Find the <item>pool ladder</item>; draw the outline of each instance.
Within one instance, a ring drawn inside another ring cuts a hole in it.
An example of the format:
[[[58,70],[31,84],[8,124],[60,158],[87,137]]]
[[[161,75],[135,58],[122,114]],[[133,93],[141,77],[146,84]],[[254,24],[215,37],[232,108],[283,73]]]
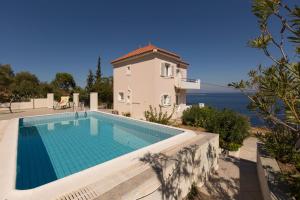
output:
[[[75,119],[78,119],[79,117],[78,111],[76,111],[75,114]],[[85,119],[87,117],[87,113],[85,109],[84,114]]]
[[[75,119],[78,119],[79,117],[79,115],[77,111],[75,113]]]

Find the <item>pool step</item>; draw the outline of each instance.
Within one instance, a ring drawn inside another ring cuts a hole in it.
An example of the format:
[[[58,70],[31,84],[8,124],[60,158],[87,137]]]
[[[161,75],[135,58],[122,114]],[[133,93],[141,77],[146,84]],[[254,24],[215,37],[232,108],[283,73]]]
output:
[[[94,190],[87,186],[88,187],[81,188],[78,190],[65,194],[55,200],[92,200],[99,196],[98,195]]]

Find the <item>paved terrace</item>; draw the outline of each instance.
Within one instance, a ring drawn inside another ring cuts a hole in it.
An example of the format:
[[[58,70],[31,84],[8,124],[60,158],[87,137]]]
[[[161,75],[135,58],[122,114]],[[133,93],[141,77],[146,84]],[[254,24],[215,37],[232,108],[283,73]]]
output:
[[[244,141],[243,145],[240,150],[239,155],[232,157],[220,157],[219,162],[219,168],[216,174],[212,176],[210,180],[200,190],[201,194],[199,199],[221,199],[227,200],[231,199],[248,200],[263,200],[261,193],[257,173],[256,164],[257,160],[256,156],[257,152],[256,145],[257,147],[257,139],[253,137],[249,137]]]
[[[63,109],[59,109],[55,110],[51,108],[39,108],[35,109],[31,109],[17,110],[13,110],[13,113],[10,113],[8,109],[5,111],[0,111],[0,120],[7,120],[15,118],[23,117],[28,116],[38,115],[49,114],[61,113],[66,112],[74,112],[72,108]],[[99,109],[99,111],[107,112],[111,112],[111,110],[109,109]],[[82,111],[84,110],[80,110],[78,111]],[[88,110],[87,108],[86,110]]]

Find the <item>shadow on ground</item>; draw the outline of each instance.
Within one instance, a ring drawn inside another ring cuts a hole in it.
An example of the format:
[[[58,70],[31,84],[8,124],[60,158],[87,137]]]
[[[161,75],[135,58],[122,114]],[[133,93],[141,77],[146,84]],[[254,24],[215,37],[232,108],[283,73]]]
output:
[[[227,158],[224,157],[220,157],[219,160],[219,170],[209,176],[208,180],[204,183],[204,186],[200,188],[200,193],[198,199],[225,199],[223,200],[232,199],[238,199],[239,193],[239,175],[238,170],[239,160],[234,158],[227,157]]]
[[[257,174],[257,167],[255,162],[243,159],[240,159],[239,167],[240,171],[240,184],[239,199],[244,200],[258,200],[262,199],[260,189],[259,182]]]
[[[208,181],[205,182],[204,186],[200,188],[199,200],[208,199],[227,200],[231,199],[250,200],[262,200],[257,174],[255,162],[243,159],[239,159],[231,157],[220,157],[219,162],[219,168],[217,172],[213,174],[209,177]]]
[[[4,115],[18,113],[22,113],[26,111],[18,110],[17,111],[13,111],[13,113],[12,113],[9,111],[0,111],[0,115]]]

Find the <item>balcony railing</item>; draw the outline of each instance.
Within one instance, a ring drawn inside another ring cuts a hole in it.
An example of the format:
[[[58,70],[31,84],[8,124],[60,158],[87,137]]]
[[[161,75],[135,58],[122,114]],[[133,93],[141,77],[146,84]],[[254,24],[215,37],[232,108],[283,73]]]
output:
[[[200,79],[195,79],[184,78],[180,79],[177,79],[176,83],[176,87],[182,89],[200,89]]]
[[[187,82],[192,82],[196,83],[199,79],[191,79],[187,78],[183,78],[180,80]]]

